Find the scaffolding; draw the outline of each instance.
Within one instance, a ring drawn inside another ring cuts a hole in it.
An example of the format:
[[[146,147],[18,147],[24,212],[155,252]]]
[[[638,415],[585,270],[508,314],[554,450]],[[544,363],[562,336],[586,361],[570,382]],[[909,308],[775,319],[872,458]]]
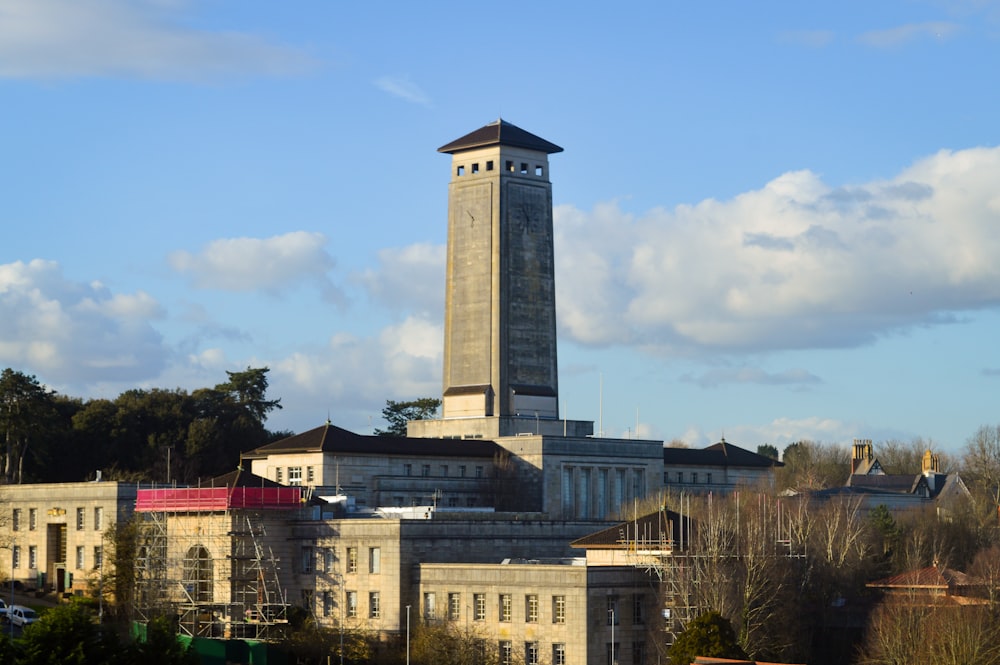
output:
[[[711,608],[704,603],[707,588],[720,582],[711,574],[713,562],[735,563],[750,554],[740,544],[740,494],[733,493],[735,509],[734,530],[726,535],[732,540],[727,547],[714,547],[720,543],[705,534],[720,533],[717,522],[723,519],[714,504],[712,494],[694,497],[702,502],[700,520],[692,517],[692,494],[680,494],[679,502],[680,511],[667,510],[664,504],[657,512],[634,518],[619,527],[619,543],[626,549],[631,565],[644,570],[658,580],[662,594],[662,613],[668,646],[698,616]],[[753,535],[766,543],[766,555],[784,559],[797,559],[805,556],[804,549],[793,542],[791,527],[780,500],[754,494],[757,504],[754,509],[762,529]],[[720,503],[720,498],[714,497],[714,503]]]
[[[273,536],[267,532],[285,523],[288,512],[301,507],[302,495],[298,488],[261,487],[257,488],[215,487],[211,488],[167,488],[139,491],[135,512],[141,518],[135,580],[134,612],[137,622],[146,623],[158,616],[176,617],[178,631],[182,636],[270,641],[279,638],[287,621],[287,599],[282,589],[279,561],[271,546]]]

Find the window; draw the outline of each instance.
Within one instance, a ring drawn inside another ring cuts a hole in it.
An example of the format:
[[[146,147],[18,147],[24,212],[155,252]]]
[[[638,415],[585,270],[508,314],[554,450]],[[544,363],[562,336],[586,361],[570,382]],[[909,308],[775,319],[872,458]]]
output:
[[[80,570],[84,569],[85,565],[85,551],[83,546],[76,546],[76,569]]]
[[[535,175],[540,177],[544,175],[544,170],[543,166],[539,165],[535,165]]]
[[[430,475],[430,468],[431,468],[429,464],[426,464],[422,465],[421,470],[422,476],[427,477],[431,476]]]
[[[490,171],[494,170],[494,163],[491,159],[486,162],[486,171]]]
[[[499,645],[500,665],[512,665],[513,661],[512,650],[512,643],[509,641],[500,641]]]
[[[504,622],[510,622],[512,619],[512,598],[511,594],[500,594],[499,599],[499,621]]]
[[[466,477],[466,465],[460,465],[459,468],[459,473],[460,477]]]
[[[465,166],[463,165],[459,165],[456,170],[457,177],[458,176],[464,176],[465,172]]]
[[[448,507],[458,507],[459,503],[459,498],[453,496],[448,498]]]
[[[643,665],[645,658],[645,642],[632,642],[632,661],[633,665]]]
[[[37,569],[37,546],[33,545],[29,545],[28,564],[28,569]]]
[[[356,573],[358,566],[358,552],[356,547],[347,547],[347,573]]]
[[[476,505],[476,498],[474,497],[467,497],[466,502],[466,506],[469,507],[475,507]]]
[[[539,659],[539,647],[538,642],[525,642],[525,661],[526,665],[538,665]]]
[[[710,472],[706,473],[706,484],[712,484],[712,474],[713,473]]]
[[[691,475],[691,483],[693,484],[697,484],[698,482],[698,473],[696,472],[692,472]]]
[[[323,552],[323,573],[330,573],[334,572],[335,558],[335,552],[333,548],[326,548]]]
[[[301,572],[307,574],[312,572],[313,568],[313,563],[314,557],[313,548],[308,546],[303,546],[301,552]]]
[[[632,623],[637,625],[644,623],[644,612],[645,598],[643,594],[633,594]]]
[[[515,171],[514,162],[511,160],[507,160],[505,163],[505,167],[508,172],[513,172]]]
[[[525,609],[525,621],[528,623],[538,623],[539,607],[538,596],[534,594],[530,594],[526,596]]]
[[[479,163],[473,163],[471,169],[471,173],[475,174],[479,173]]]
[[[103,507],[98,506],[94,508],[94,530],[101,530],[103,527]]]
[[[371,547],[369,550],[369,574],[380,574],[380,547]]]
[[[476,593],[474,596],[474,619],[477,621],[485,621],[486,617],[486,598],[484,593]]]
[[[566,624],[566,598],[562,595],[553,596],[553,623],[560,624]]]
[[[14,545],[12,549],[12,567],[16,569],[21,567],[21,549],[19,545]]]
[[[275,472],[275,481],[279,484],[283,482],[282,468],[280,467],[276,467]]]
[[[323,616],[327,617],[331,616],[332,612],[333,602],[332,593],[328,590],[323,592],[322,598],[323,608]]]
[[[441,476],[443,477],[447,477],[449,469],[448,465],[441,465],[440,470],[441,468]]]
[[[306,482],[310,484],[314,483],[315,479],[315,472],[313,466],[307,466],[306,469]]]
[[[614,595],[607,595],[607,625],[618,625],[620,621],[620,617],[618,611],[618,596]]]
[[[346,591],[346,607],[347,617],[352,618],[357,617],[357,591]]]
[[[83,530],[85,527],[85,509],[79,506],[76,510],[76,530]]]
[[[483,467],[481,466],[476,466],[475,469],[475,477],[478,478],[482,478],[483,476]]]
[[[424,595],[424,619],[428,620],[432,620],[436,618],[436,594],[433,592],[426,592]]]
[[[302,484],[302,466],[294,466],[288,468],[288,485],[298,486]]]
[[[407,476],[411,476],[412,474],[412,464],[404,464],[404,475]]]
[[[683,472],[678,471],[677,474],[676,478],[678,483],[683,483]]]
[[[642,498],[645,494],[645,476],[643,470],[639,469],[633,469],[633,496],[636,498]]]
[[[20,530],[21,518],[21,514],[22,512],[20,508],[14,508],[12,512],[12,530],[16,531]]]
[[[553,651],[552,656],[552,665],[565,665],[566,661],[565,656],[565,644],[559,643],[554,643],[552,646]]]
[[[663,480],[664,484],[669,484],[669,472],[665,471],[663,475]]]
[[[194,602],[212,601],[214,591],[213,562],[210,552],[203,546],[197,545],[188,549],[183,561],[183,573],[182,582],[186,595]],[[94,568],[99,567],[100,549],[95,547],[94,554]]]
[[[379,592],[369,592],[369,618],[380,618],[380,596]]]
[[[520,174],[524,175],[528,174],[528,164],[526,163],[520,163]]]
[[[459,621],[461,618],[461,595],[458,593],[448,593],[448,616],[450,621]]]
[[[37,508],[29,508],[29,530],[33,531],[37,529]]]

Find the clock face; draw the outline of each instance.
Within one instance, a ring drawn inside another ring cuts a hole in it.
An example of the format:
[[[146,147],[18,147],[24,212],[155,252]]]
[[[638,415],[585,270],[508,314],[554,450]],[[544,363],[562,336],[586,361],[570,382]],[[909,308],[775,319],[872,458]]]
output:
[[[467,229],[488,228],[491,222],[491,189],[487,186],[475,186],[464,188],[455,199],[455,216],[452,222],[459,228],[463,227]]]

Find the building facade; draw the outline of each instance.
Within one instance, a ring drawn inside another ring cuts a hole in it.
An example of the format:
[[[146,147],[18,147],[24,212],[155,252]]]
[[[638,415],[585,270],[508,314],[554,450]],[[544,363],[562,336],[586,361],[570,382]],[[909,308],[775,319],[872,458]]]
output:
[[[137,488],[135,484],[115,482],[81,482],[77,483],[10,485],[0,488],[0,494],[6,513],[2,537],[8,546],[9,555],[0,567],[14,584],[30,590],[52,590],[59,593],[84,592],[96,580],[104,564],[104,533],[110,526],[128,519],[134,509]]]

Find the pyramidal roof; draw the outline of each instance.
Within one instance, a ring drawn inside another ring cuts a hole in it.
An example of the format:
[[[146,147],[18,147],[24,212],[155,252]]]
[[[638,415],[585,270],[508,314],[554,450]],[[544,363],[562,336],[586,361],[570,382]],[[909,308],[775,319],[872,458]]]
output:
[[[562,152],[563,148],[522,129],[501,119],[495,121],[476,130],[439,148],[438,152],[454,154],[462,151],[494,145],[502,145],[539,151],[549,154]]]

